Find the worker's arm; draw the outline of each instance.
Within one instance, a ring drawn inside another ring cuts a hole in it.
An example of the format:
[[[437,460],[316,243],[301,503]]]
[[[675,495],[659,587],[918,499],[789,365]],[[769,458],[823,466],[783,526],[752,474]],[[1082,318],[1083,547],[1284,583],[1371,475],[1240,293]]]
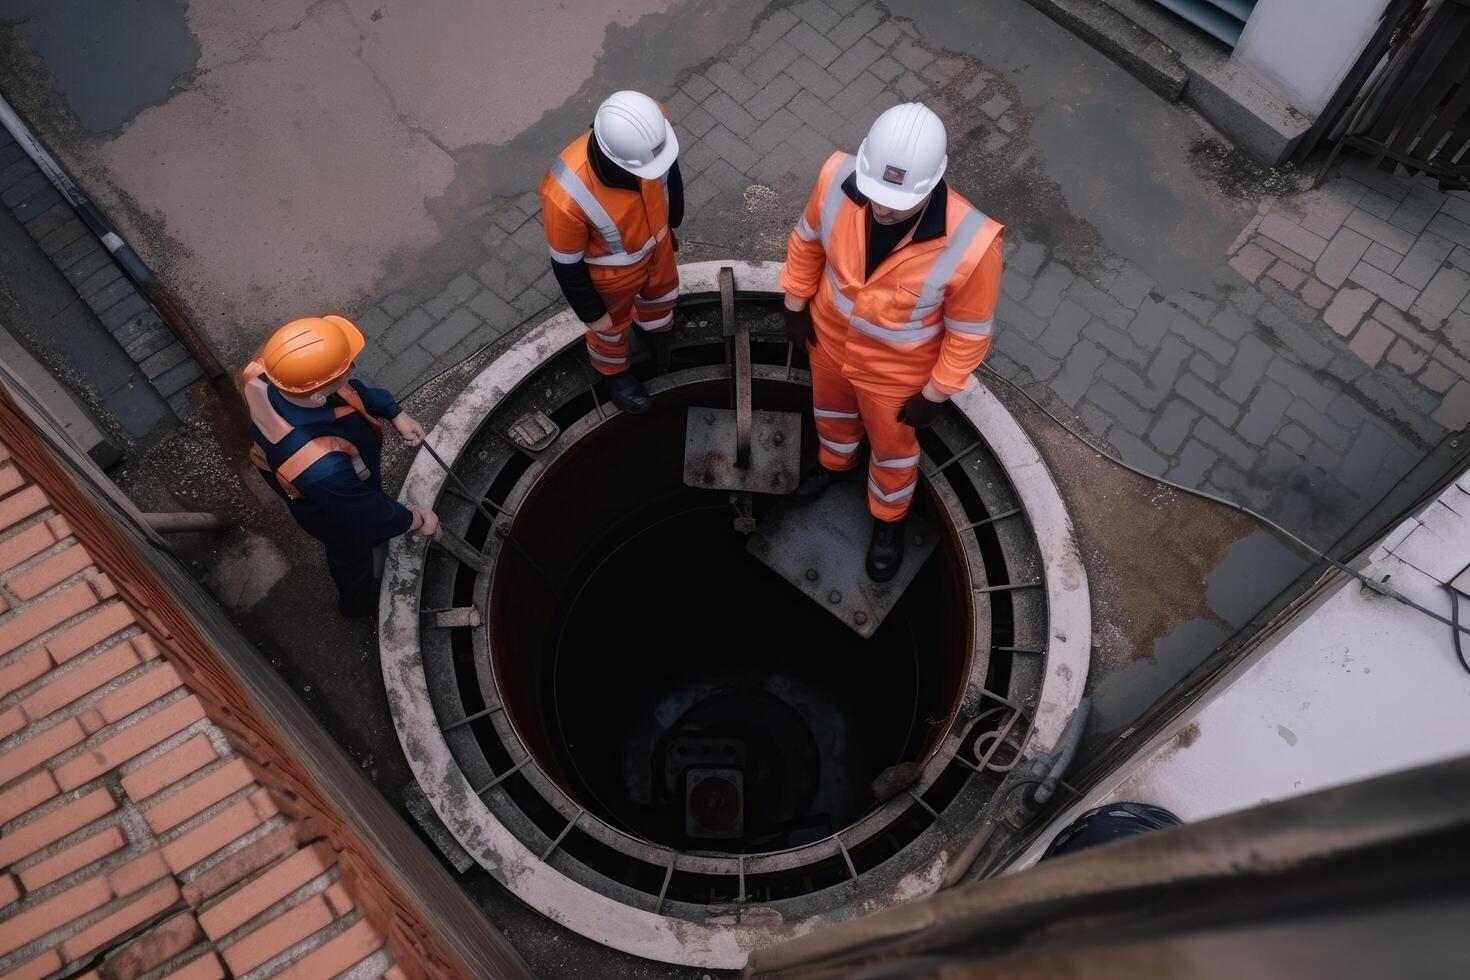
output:
[[[349,457],[345,453],[333,452],[317,461],[299,478],[293,482],[302,495],[313,502],[340,524],[361,535],[364,539],[376,541],[400,535],[410,530],[417,521],[413,512],[358,476]]]
[[[349,383],[357,393],[368,413],[376,418],[392,419],[399,415],[403,410],[396,401],[392,394],[385,389],[367,386],[357,379],[350,379]]]
[[[669,226],[676,229],[681,225],[684,214],[684,188],[678,162],[676,159],[668,171],[666,186],[668,204]]]
[[[944,333],[939,356],[923,394],[932,400],[942,400],[966,389],[974,372],[987,356],[991,345],[991,332],[1003,268],[1003,233],[998,233],[970,275],[963,281],[951,284],[944,301]]]
[[[571,212],[563,203],[554,180],[548,175],[541,187],[543,219],[553,272],[564,295],[575,314],[585,323],[595,322],[608,313],[605,304],[595,289],[584,256],[590,235],[586,221],[579,214]]]
[[[817,292],[826,259],[825,251],[820,238],[822,204],[828,187],[842,159],[843,154],[833,154],[824,165],[809,197],[803,212],[789,236],[786,262],[780,276],[780,284],[787,296],[787,305],[790,309],[794,300],[804,306]]]

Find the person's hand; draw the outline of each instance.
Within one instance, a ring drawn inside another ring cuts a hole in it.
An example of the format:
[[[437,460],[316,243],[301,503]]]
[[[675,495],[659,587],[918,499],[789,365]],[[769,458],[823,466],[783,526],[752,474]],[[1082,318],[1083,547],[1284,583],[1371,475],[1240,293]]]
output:
[[[927,428],[936,420],[943,410],[944,401],[930,399],[926,390],[914,394],[907,399],[898,413],[897,420],[918,429]]]
[[[423,442],[426,436],[425,428],[406,412],[401,412],[391,420],[394,427],[407,445],[416,446]]]
[[[409,529],[427,538],[433,538],[437,535],[440,525],[438,517],[434,511],[425,508],[414,511],[414,521]]]
[[[786,294],[784,301],[783,313],[785,320],[785,329],[788,339],[793,346],[817,346],[817,339],[807,300]]]

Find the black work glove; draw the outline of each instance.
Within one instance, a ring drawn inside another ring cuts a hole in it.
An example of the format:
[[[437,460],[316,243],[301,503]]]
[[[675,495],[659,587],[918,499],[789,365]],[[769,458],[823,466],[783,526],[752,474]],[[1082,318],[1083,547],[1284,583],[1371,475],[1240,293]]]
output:
[[[909,397],[899,411],[897,418],[899,422],[907,424],[916,429],[926,428],[931,425],[940,414],[943,408],[943,402],[934,402],[925,397],[921,391]]]
[[[818,345],[809,306],[800,310],[794,311],[783,307],[786,333],[790,342],[797,347],[806,344],[812,346]]]

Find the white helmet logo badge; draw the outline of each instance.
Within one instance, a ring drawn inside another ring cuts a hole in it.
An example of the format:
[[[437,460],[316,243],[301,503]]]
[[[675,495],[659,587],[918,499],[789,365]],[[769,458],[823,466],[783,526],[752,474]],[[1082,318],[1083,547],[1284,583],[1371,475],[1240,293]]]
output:
[[[891,165],[887,165],[881,178],[886,182],[901,186],[906,176],[906,170]]]

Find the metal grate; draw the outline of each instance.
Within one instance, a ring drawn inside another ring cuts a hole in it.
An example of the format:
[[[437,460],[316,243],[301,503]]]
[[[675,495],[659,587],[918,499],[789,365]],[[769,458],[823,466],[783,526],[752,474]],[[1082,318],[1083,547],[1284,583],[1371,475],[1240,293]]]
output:
[[[1256,0],[1154,0],[1159,4],[1231,47],[1235,47],[1248,20],[1255,7]]]

